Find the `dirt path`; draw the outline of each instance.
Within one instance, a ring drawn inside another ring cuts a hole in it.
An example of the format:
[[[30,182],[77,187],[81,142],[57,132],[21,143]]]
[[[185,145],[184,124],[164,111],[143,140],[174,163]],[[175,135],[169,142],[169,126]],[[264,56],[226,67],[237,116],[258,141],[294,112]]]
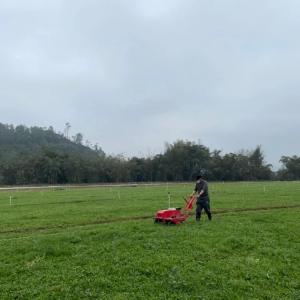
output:
[[[4,230],[0,231],[0,235],[8,234],[13,233],[30,233],[40,231],[52,230],[59,229],[63,229],[75,227],[80,226],[87,226],[100,224],[104,224],[118,222],[137,220],[150,219],[154,217],[155,216],[142,216],[140,217],[122,218],[118,219],[108,220],[99,220],[88,223],[74,224],[72,224],[64,226],[53,226],[32,228],[28,228],[17,230]],[[299,208],[300,204],[295,204],[297,205],[287,205],[275,206],[257,207],[251,208],[231,209],[218,210],[212,211],[213,215],[216,214],[237,213],[242,212],[258,211],[269,210],[290,209],[295,208]],[[193,216],[194,213],[189,214]]]

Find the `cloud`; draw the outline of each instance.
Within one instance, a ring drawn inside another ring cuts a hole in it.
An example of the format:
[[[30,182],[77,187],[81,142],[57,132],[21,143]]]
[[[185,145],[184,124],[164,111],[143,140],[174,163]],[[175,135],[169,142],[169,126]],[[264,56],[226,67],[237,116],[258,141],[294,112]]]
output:
[[[158,153],[163,151],[165,141],[172,143],[177,139],[200,140],[211,149],[223,149],[224,153],[253,148],[260,144],[265,152],[267,161],[277,166],[281,155],[300,155],[297,131],[300,122],[297,116],[300,107],[298,82],[300,61],[299,56],[300,41],[298,37],[300,3],[296,1],[228,1],[164,0],[156,1],[132,0],[124,2],[120,0],[108,1],[64,1],[13,0],[0,2],[0,37],[2,46],[0,50],[0,74],[1,122],[46,127],[51,126],[62,132],[67,121],[71,123],[70,136],[80,132],[92,143],[98,142],[104,151],[110,153],[125,153],[129,156],[138,155],[151,149]]]

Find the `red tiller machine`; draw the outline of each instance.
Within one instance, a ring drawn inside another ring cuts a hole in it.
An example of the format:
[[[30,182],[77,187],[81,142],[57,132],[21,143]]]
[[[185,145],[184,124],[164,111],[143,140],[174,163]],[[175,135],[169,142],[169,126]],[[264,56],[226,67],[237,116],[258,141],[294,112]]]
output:
[[[162,223],[168,225],[177,225],[185,222],[185,221],[188,217],[190,212],[193,208],[193,204],[194,204],[197,198],[193,196],[191,196],[188,201],[184,196],[183,198],[186,204],[182,211],[180,207],[170,208],[166,210],[161,210],[157,212],[154,222],[157,223]]]

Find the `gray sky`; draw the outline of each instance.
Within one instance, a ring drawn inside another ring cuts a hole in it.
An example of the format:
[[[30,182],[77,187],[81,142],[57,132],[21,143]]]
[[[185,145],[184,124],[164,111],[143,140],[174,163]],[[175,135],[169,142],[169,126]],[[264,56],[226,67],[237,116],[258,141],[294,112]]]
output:
[[[0,0],[0,91],[1,107],[0,122],[17,125],[52,127],[57,131],[63,131],[68,121],[71,125],[69,136],[80,132],[93,144],[98,143],[107,154],[123,154],[129,157],[163,153],[165,141],[173,144],[177,139],[200,141],[211,150],[222,149],[224,154],[245,149],[254,149],[257,145],[261,145],[268,163],[272,163],[276,169],[280,166],[278,162],[281,156],[300,155],[299,119],[300,103],[300,54],[300,0],[276,0],[237,0],[147,0]]]

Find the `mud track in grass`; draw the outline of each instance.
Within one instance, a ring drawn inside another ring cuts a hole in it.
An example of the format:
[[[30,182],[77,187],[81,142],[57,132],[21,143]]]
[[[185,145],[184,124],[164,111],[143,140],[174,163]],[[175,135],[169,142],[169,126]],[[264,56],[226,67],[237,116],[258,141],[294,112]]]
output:
[[[100,224],[105,224],[119,222],[138,220],[150,219],[156,216],[146,216],[123,218],[108,220],[99,220],[91,222],[73,224],[62,226],[51,226],[32,228],[0,231],[0,235],[8,234],[13,233],[31,233],[39,231],[55,230],[60,229],[64,229],[76,227],[81,226],[88,226]],[[272,210],[299,208],[300,204],[292,205],[270,206],[263,207],[247,208],[235,209],[213,210],[212,213],[213,215],[218,214],[234,213],[245,212],[257,211]],[[190,215],[194,215],[194,213],[190,213]]]

